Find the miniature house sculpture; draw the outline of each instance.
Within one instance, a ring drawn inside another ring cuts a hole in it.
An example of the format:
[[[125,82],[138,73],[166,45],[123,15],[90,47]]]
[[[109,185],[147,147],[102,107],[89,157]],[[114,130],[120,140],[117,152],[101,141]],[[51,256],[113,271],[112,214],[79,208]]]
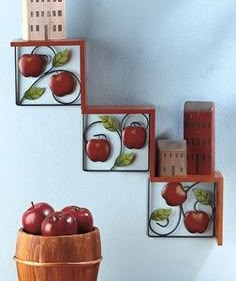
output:
[[[65,39],[66,35],[65,24],[65,0],[23,0],[23,40],[44,40]]]
[[[186,102],[184,108],[184,138],[187,143],[187,174],[196,174],[209,175],[215,173],[215,110],[213,102]]]
[[[159,176],[185,176],[187,172],[186,165],[186,142],[181,140],[182,141],[174,140],[158,140],[158,148],[159,170]]]

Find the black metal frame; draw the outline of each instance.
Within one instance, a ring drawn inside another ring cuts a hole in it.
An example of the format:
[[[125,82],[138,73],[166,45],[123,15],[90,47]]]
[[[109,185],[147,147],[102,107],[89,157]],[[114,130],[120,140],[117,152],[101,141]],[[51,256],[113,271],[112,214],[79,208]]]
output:
[[[150,228],[150,221],[151,211],[150,213],[151,205],[151,182],[149,178],[148,181],[148,192],[147,197],[148,195],[147,212],[147,236],[151,238],[214,238],[215,236],[215,207],[216,189],[216,182],[211,182],[209,183],[214,184],[214,210],[212,223],[213,225],[213,234],[211,235],[169,235],[157,235],[151,234],[152,230]],[[182,214],[179,215],[181,216],[177,226],[173,232],[170,233],[173,233],[177,230],[180,223],[183,218],[182,219]],[[155,183],[159,184],[157,183],[161,184],[163,182],[155,182]]]
[[[89,114],[83,114],[83,136],[82,147],[83,155],[82,166],[82,170],[85,172],[129,172],[138,172],[142,173],[147,172],[150,170],[150,113],[124,113],[120,112],[122,113],[117,113],[107,114],[110,115],[114,115],[123,114],[125,115],[122,120],[123,120],[129,115],[134,115],[139,114],[145,116],[145,117],[148,122],[146,129],[148,133],[148,165],[147,169],[143,170],[139,170],[131,169],[127,170],[111,169],[86,169],[85,166],[85,159],[87,156],[85,150],[85,146],[86,142],[85,135],[88,129],[92,124],[91,124],[88,126],[86,126],[86,119],[85,115],[91,115]],[[102,123],[99,121],[95,122],[98,123]],[[122,140],[121,142],[121,147],[122,145]],[[106,113],[102,113],[100,114],[104,114]],[[148,116],[148,117],[146,116],[147,114]]]
[[[26,47],[27,46],[20,46],[18,47],[14,47],[15,71],[15,104],[18,106],[61,106],[81,106],[81,101],[78,103],[76,103],[76,101],[81,99],[81,82],[79,78],[77,76],[76,78],[78,82],[80,85],[80,90],[77,97],[71,102],[67,102],[65,103],[61,101],[52,94],[53,99],[58,103],[53,104],[49,103],[45,103],[29,104],[25,104],[20,102],[19,83],[19,79],[18,60],[18,49]],[[39,47],[47,47],[52,48],[49,46],[41,46]],[[34,49],[38,47],[40,46],[36,46],[34,46],[36,47]],[[75,77],[75,74],[72,75]],[[62,70],[58,70],[56,71],[60,71]]]

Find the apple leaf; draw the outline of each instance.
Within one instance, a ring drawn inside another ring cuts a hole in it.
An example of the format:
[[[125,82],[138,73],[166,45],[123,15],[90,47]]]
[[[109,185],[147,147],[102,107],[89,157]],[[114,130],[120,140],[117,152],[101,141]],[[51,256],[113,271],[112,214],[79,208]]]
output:
[[[104,115],[105,116],[100,116],[100,118],[102,122],[102,124],[107,130],[112,131],[117,131],[117,125],[115,121],[115,120],[108,116]]]
[[[133,153],[126,153],[119,155],[116,160],[115,162],[115,166],[118,167],[124,167],[129,165],[133,163],[135,159],[135,154]]]
[[[31,100],[35,100],[40,98],[44,93],[45,92],[45,88],[36,87],[32,87],[30,88],[26,91],[24,95],[24,99]]]
[[[168,219],[171,214],[172,210],[173,209],[168,208],[170,209],[157,209],[153,211],[151,215],[151,219],[157,221],[162,221]]]
[[[198,189],[196,188],[192,190],[194,193],[196,200],[200,202],[201,204],[206,205],[210,205],[211,202],[210,197],[210,192],[206,190],[202,189]]]
[[[54,68],[55,67],[61,66],[65,64],[69,61],[70,55],[68,49],[63,50],[65,51],[59,52],[54,56],[52,64]]]

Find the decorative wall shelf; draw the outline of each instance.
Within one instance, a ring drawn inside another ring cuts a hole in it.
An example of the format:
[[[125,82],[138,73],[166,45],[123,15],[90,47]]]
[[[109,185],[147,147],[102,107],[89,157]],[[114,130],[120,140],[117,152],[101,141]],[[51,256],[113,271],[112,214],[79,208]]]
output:
[[[159,237],[163,238],[174,237],[193,237],[198,238],[215,237],[218,245],[223,245],[223,175],[219,172],[215,172],[214,175],[192,175],[177,177],[155,177],[150,179],[148,187],[148,219],[147,231],[149,237]],[[191,231],[187,230],[188,227]]]
[[[43,106],[80,105],[84,102],[85,90],[85,40],[81,39],[66,39],[64,40],[42,41],[24,41],[20,40],[11,42],[11,46],[15,48],[15,76],[16,98],[16,104],[24,106]]]
[[[155,136],[155,106],[128,106],[92,106],[87,104],[86,89],[85,40],[81,39],[66,39],[54,41],[11,41],[11,46],[15,48],[16,90],[16,104],[24,106],[44,106],[81,105],[81,112],[83,116],[83,162],[82,167],[84,171],[109,172],[149,172],[150,178],[148,189],[148,204],[147,233],[149,237],[192,237],[197,238],[215,237],[219,246],[223,244],[223,177],[219,171],[205,175],[199,174],[199,169],[194,170],[196,174],[192,175],[186,174],[186,146],[191,145],[191,150],[187,157],[187,166],[193,153],[195,161],[200,161],[205,165],[203,171],[207,173],[214,167],[214,103],[191,102],[185,103],[184,118],[184,130],[183,139],[187,136],[186,140],[170,141],[172,150],[170,152],[168,140],[158,151]],[[60,91],[64,86],[66,78],[62,78],[63,84],[56,87],[57,95],[53,94],[53,83],[49,77],[63,73],[71,74],[76,85],[73,93],[60,97]],[[32,74],[27,72],[34,70],[35,62],[32,66],[24,68],[19,61],[25,54],[39,55],[46,65],[40,73]],[[171,186],[170,190],[173,192],[177,185],[184,200],[178,198],[178,192],[172,196],[173,201],[177,200],[179,204],[168,206],[168,199],[162,196],[163,190],[170,189],[165,186]],[[183,169],[183,176],[160,176],[160,167],[164,171],[168,165],[168,173],[176,172],[176,168]],[[196,220],[205,220],[205,225],[195,226],[192,217]],[[205,158],[207,144],[211,149],[211,157]],[[179,159],[171,159],[172,155],[180,157],[183,153],[184,162]],[[194,162],[192,166],[195,167],[200,162]],[[190,220],[190,228],[187,224],[185,220]],[[204,140],[199,137],[204,134]],[[207,160],[211,165],[209,170]],[[169,154],[166,159],[164,153]],[[190,130],[189,123],[191,127],[194,131]],[[199,231],[198,227],[203,227]]]
[[[153,142],[154,134],[155,110],[154,107],[139,106],[139,107],[132,106],[128,107],[127,106],[113,107],[87,107],[83,116],[83,142],[83,169],[86,171],[103,171],[138,172],[146,172],[149,170],[150,156],[150,146]]]

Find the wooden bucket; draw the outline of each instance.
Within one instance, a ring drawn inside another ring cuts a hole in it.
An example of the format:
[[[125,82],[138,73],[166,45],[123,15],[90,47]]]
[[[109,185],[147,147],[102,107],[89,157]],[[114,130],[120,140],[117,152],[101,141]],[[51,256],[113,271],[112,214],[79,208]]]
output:
[[[96,227],[93,231],[88,233],[75,235],[46,237],[44,236],[28,234],[21,229],[19,230],[17,239],[15,259],[17,268],[18,277],[19,281],[96,281],[100,263],[102,259],[101,254],[101,246],[99,230]]]

